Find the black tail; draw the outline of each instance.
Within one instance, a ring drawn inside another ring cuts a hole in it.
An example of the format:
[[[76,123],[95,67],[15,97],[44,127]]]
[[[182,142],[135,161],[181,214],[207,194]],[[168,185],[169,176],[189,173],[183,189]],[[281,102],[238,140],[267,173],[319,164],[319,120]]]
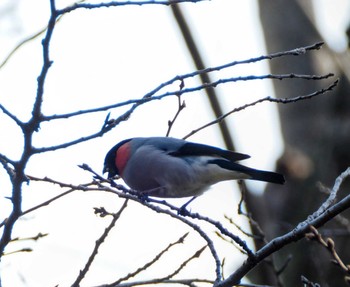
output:
[[[283,175],[278,173],[267,171],[258,170],[254,169],[247,168],[246,172],[244,172],[252,177],[251,179],[261,181],[279,184],[283,184],[285,183],[285,179]]]
[[[285,183],[285,179],[283,175],[278,173],[267,171],[259,170],[251,168],[226,160],[218,159],[217,159],[207,162],[210,163],[216,164],[223,168],[234,171],[246,174],[250,176],[251,178],[249,179],[267,182],[279,184],[283,184]]]

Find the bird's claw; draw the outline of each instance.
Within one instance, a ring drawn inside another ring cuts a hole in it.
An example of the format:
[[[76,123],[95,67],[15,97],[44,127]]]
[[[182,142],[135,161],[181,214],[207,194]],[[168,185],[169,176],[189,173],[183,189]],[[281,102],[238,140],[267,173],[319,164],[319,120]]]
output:
[[[190,213],[186,207],[187,207],[187,204],[182,205],[179,209],[178,208],[177,214],[183,216],[188,216]]]
[[[142,192],[139,192],[138,195],[137,195],[140,200],[140,201],[144,202],[148,202],[149,201],[149,197],[146,193]]]
[[[195,199],[196,199],[197,196],[193,196],[191,199],[181,206],[178,210],[178,215],[187,216],[190,214],[190,211],[187,210],[187,206]]]

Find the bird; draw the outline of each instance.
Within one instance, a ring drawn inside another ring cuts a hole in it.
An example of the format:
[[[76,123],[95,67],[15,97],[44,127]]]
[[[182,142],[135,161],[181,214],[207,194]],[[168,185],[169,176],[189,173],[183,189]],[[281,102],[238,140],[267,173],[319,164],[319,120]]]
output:
[[[249,155],[231,151],[212,146],[170,137],[136,137],[121,141],[110,149],[105,157],[104,164],[103,173],[108,173],[108,179],[112,179],[118,174],[130,188],[144,195],[162,198],[174,198],[193,197],[193,199],[207,191],[212,185],[222,181],[232,180],[247,179],[273,183],[278,184],[284,184],[285,180],[283,175],[278,173],[251,168],[237,163],[238,161],[250,158]]]

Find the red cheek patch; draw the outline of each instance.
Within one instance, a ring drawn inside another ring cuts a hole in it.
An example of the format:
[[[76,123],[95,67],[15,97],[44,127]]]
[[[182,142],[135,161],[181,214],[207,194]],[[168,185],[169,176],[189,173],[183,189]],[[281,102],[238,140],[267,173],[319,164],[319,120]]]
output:
[[[115,164],[118,169],[120,175],[122,176],[124,169],[127,163],[130,156],[130,145],[128,141],[127,143],[126,143],[120,147],[119,148],[117,151],[115,160]]]

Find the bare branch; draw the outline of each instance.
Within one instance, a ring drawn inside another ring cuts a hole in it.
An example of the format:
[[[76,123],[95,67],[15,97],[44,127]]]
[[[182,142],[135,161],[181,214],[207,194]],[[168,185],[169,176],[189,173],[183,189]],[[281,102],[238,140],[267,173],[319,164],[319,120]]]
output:
[[[179,279],[165,280],[161,282],[157,282],[159,281],[157,279],[153,279],[140,281],[121,283],[120,284],[111,286],[107,285],[100,285],[95,287],[131,287],[135,286],[152,285],[158,284],[158,283],[168,284],[172,287],[174,284],[181,285],[185,285],[190,287],[194,287],[197,286],[196,283],[204,283],[209,284],[212,286],[214,282],[212,280],[204,279],[200,279],[195,278],[191,279]],[[260,286],[263,287],[270,287],[268,286]],[[242,285],[242,287],[246,286]]]
[[[346,265],[342,260],[337,252],[335,248],[335,242],[330,238],[324,239],[315,227],[311,225],[309,228],[310,228],[310,233],[304,234],[307,239],[315,241],[319,243],[327,249],[330,253],[334,259],[333,262],[335,265],[339,266],[346,275],[345,277],[345,281],[349,284],[350,284],[350,265]]]
[[[307,100],[317,96],[320,95],[324,94],[333,90],[337,85],[339,81],[338,78],[337,80],[332,83],[332,84],[325,88],[317,91],[310,94],[299,96],[291,98],[278,98],[266,97],[244,105],[234,109],[212,121],[192,131],[183,137],[183,139],[187,139],[188,138],[194,134],[202,130],[223,120],[227,117],[232,114],[261,103],[266,102],[272,102],[280,104],[284,104],[293,103],[303,100]]]
[[[23,122],[21,121],[12,113],[2,105],[0,103],[0,110],[6,115],[14,121],[19,127],[23,127]]]
[[[0,242],[0,257],[2,256],[5,248],[10,241],[14,225],[19,217],[22,215],[22,185],[27,179],[24,171],[29,159],[33,153],[32,140],[33,133],[39,129],[41,118],[41,108],[43,99],[44,87],[46,76],[51,65],[51,62],[49,58],[49,45],[55,24],[57,15],[54,0],[50,0],[51,13],[47,31],[42,43],[43,49],[43,64],[41,72],[38,78],[37,93],[33,107],[31,119],[26,123],[22,123],[2,106],[2,111],[4,112],[16,122],[22,129],[24,137],[24,149],[20,160],[13,163],[14,167],[15,175],[12,179],[12,185],[13,185],[11,201],[12,201],[12,210],[8,218],[3,221],[3,233]]]
[[[8,158],[4,155],[0,153],[0,162],[8,174],[11,180],[12,181],[13,181],[15,174],[15,173],[12,167],[9,166],[9,164],[13,166],[15,163],[14,161]]]
[[[114,186],[123,191],[121,193],[114,188],[109,188],[104,186],[99,188],[100,189],[117,194],[119,196],[125,198],[129,198],[145,206],[158,213],[162,213],[181,221],[193,229],[206,241],[216,265],[216,282],[220,282],[221,278],[221,264],[216,250],[213,242],[205,232],[197,225],[183,217],[170,211],[154,205],[147,201],[140,199],[139,195],[131,195],[129,190],[120,185]],[[165,201],[161,201],[148,199],[148,200],[153,202],[162,203],[167,206],[169,205]]]
[[[54,180],[47,177],[46,177],[42,179],[36,177],[30,176],[28,176],[29,179],[35,181],[39,181],[46,182],[54,184],[58,184],[60,187],[69,188],[68,190],[44,202],[26,210],[22,212],[21,216],[25,215],[38,209],[42,207],[47,206],[53,202],[71,193],[76,190],[83,190],[83,191],[87,190],[87,187],[95,185],[97,183],[93,182],[79,185],[80,186],[75,186],[71,184],[67,184],[60,182]]]
[[[19,49],[20,48],[45,33],[46,30],[47,32],[48,27],[46,26],[37,32],[27,37],[18,43],[9,53],[0,64],[0,70],[3,66],[7,65],[6,64],[11,58]],[[56,17],[56,24],[61,20],[63,15]],[[80,0],[79,3],[86,1],[87,0]]]
[[[18,250],[17,250],[2,254],[4,255],[2,256],[6,256],[15,254],[25,252],[31,252],[34,250],[30,248],[23,248]]]
[[[204,283],[216,286],[228,286],[234,282],[238,282],[246,273],[272,253],[294,240],[298,240],[305,234],[306,226],[312,223],[316,226],[320,226],[350,205],[350,199],[347,197],[335,205],[336,195],[341,183],[350,171],[335,186],[329,198],[321,208],[305,221],[305,225],[297,226],[294,231],[272,241],[255,253],[250,249],[245,241],[224,227],[222,223],[196,213],[187,212],[186,217],[178,214],[179,208],[163,200],[142,197],[137,191],[130,190],[110,180],[105,179],[85,165],[80,166],[92,172],[95,179],[89,183],[77,185],[60,182],[47,177],[41,178],[26,175],[25,170],[29,161],[34,154],[57,150],[97,138],[102,136],[124,121],[128,120],[135,110],[140,106],[154,100],[161,100],[167,97],[178,96],[178,109],[172,120],[169,121],[167,135],[169,135],[174,124],[180,113],[185,107],[185,102],[180,98],[184,94],[188,94],[204,90],[212,90],[219,85],[241,81],[261,79],[280,79],[325,80],[334,74],[321,75],[285,74],[250,75],[237,77],[220,78],[216,81],[208,80],[197,86],[193,85],[185,88],[185,80],[199,76],[202,79],[209,79],[208,74],[238,65],[253,63],[264,60],[270,60],[284,56],[298,56],[304,54],[308,51],[319,49],[324,43],[316,44],[292,50],[240,61],[236,61],[209,68],[197,68],[197,71],[173,77],[139,98],[105,106],[62,114],[44,116],[42,104],[44,100],[46,80],[53,62],[50,56],[50,49],[51,41],[57,22],[66,14],[81,9],[94,9],[125,6],[160,5],[168,6],[183,3],[199,3],[207,0],[175,0],[115,1],[93,4],[79,2],[60,10],[56,9],[55,0],[50,0],[50,15],[47,27],[24,40],[16,46],[0,65],[0,69],[20,47],[43,34],[42,47],[43,62],[37,80],[37,90],[32,109],[32,115],[28,122],[23,122],[4,106],[0,104],[0,110],[23,130],[24,148],[19,161],[12,160],[0,153],[0,162],[10,177],[12,184],[12,194],[10,198],[12,205],[12,210],[9,215],[0,225],[2,232],[0,243],[0,256],[21,252],[30,252],[31,248],[26,248],[5,254],[4,250],[11,242],[23,240],[36,240],[48,234],[39,233],[35,237],[21,238],[12,238],[12,231],[17,220],[23,216],[50,204],[74,191],[103,191],[112,193],[125,200],[119,211],[115,213],[110,213],[103,207],[95,209],[95,213],[103,217],[113,216],[111,221],[97,240],[83,268],[79,273],[72,286],[78,287],[87,275],[102,245],[105,241],[126,207],[129,199],[134,201],[158,213],[165,214],[185,224],[192,229],[205,241],[205,245],[185,260],[171,273],[163,278],[134,282],[123,282],[131,279],[151,266],[175,245],[183,242],[187,234],[161,251],[149,262],[111,284],[103,286],[124,286],[154,284],[161,282],[168,284],[180,284],[193,287],[198,283]],[[33,134],[39,131],[42,122],[78,116],[85,114],[108,111],[123,106],[128,107],[127,111],[115,118],[110,118],[109,114],[101,124],[102,128],[85,136],[79,135],[72,140],[51,146],[33,147]],[[220,259],[213,241],[206,231],[200,226],[195,224],[196,220],[216,228],[218,234],[225,239],[229,238],[241,248],[248,258],[242,266],[228,278],[223,281],[222,274],[223,265]],[[22,209],[22,198],[23,184],[29,180],[57,184],[66,191],[24,211]],[[215,281],[204,279],[191,279],[181,280],[173,279],[193,260],[201,255],[207,246],[215,266]],[[338,84],[336,80],[332,85],[327,88],[305,96],[296,97],[291,99],[275,99],[268,97],[248,104],[219,117],[211,123],[196,130],[192,134],[210,125],[219,123],[226,117],[235,112],[265,101],[280,103],[289,103],[310,98],[329,91]],[[172,84],[179,80],[181,86],[165,90]],[[240,284],[244,286],[258,286],[251,284]]]
[[[205,246],[203,247],[202,247],[198,250],[190,257],[186,260],[172,273],[165,277],[164,276],[164,281],[172,278],[176,275],[191,261],[196,258],[199,258],[203,251],[205,250],[206,246]]]
[[[37,241],[42,238],[48,236],[48,233],[42,234],[44,233],[38,233],[36,236],[23,238],[17,237],[18,238],[14,238],[10,241],[12,242],[19,241],[26,241],[30,240]]]
[[[186,106],[185,101],[181,101],[181,93],[180,93],[177,95],[178,99],[178,109],[173,119],[168,121],[168,129],[166,133],[167,138],[168,137],[170,133],[171,129],[177,118],[181,112]],[[184,87],[184,83],[185,82],[181,81],[180,86],[180,92]]]
[[[111,7],[126,6],[130,6],[135,5],[133,6],[154,5],[160,5],[169,6],[174,4],[183,3],[195,3],[207,1],[209,0],[172,0],[160,1],[150,0],[148,1],[115,1],[104,3],[103,2],[98,4],[90,4],[86,3],[78,4],[76,3],[69,7],[59,10],[59,14],[69,13],[75,10],[80,9],[89,9],[106,8]]]
[[[92,253],[89,258],[84,268],[80,271],[78,276],[75,281],[72,285],[72,287],[79,287],[81,282],[84,278],[87,273],[97,254],[100,247],[103,243],[107,237],[109,233],[115,225],[117,221],[120,217],[122,213],[125,209],[127,206],[128,199],[126,199],[118,212],[112,215],[113,219],[109,225],[105,230],[101,236],[96,242],[95,246]]]
[[[317,228],[323,225],[337,215],[350,207],[350,194],[340,201],[327,209],[327,212],[324,212],[317,217],[313,218],[308,218],[297,226],[291,231],[279,237],[275,238],[255,253],[254,257],[250,257],[234,272],[226,279],[216,285],[218,287],[228,287],[239,283],[241,279],[259,263],[267,257],[273,253],[279,250],[292,242],[295,242],[303,238],[310,230],[310,225],[311,225]],[[341,175],[341,183],[345,178]],[[340,188],[340,183],[337,187]]]
[[[175,96],[181,93],[181,94],[195,92],[210,87],[214,87],[222,83],[241,81],[260,79],[278,79],[295,78],[311,80],[323,80],[334,75],[331,73],[319,76],[313,75],[302,75],[296,74],[274,75],[270,74],[257,76],[253,75],[238,77],[224,79],[211,83],[206,82],[206,84],[186,89],[181,89],[171,92],[164,93],[156,96],[156,94],[164,88],[172,84],[177,81],[183,82],[186,79],[195,77],[200,75],[222,70],[238,65],[253,63],[269,59],[273,59],[284,56],[297,55],[301,54],[295,51],[308,51],[318,49],[324,44],[322,43],[317,43],[312,45],[295,49],[249,59],[240,61],[235,61],[221,65],[198,70],[194,72],[176,76],[169,80],[161,84],[151,91],[146,94],[140,99],[130,100],[102,107],[78,111],[59,115],[43,116],[42,121],[49,121],[55,119],[61,119],[91,113],[104,111],[132,104],[142,104],[154,100],[159,100],[169,96]]]
[[[43,206],[47,205],[63,196],[68,194],[75,190],[91,191],[102,190],[113,193],[117,195],[122,198],[130,199],[139,203],[149,208],[158,213],[166,214],[176,219],[181,221],[193,229],[206,241],[208,246],[215,261],[216,265],[216,271],[217,277],[216,281],[219,282],[221,277],[221,272],[220,261],[214,246],[213,242],[205,232],[197,225],[188,220],[181,216],[169,210],[164,209],[158,206],[153,205],[152,202],[164,204],[166,206],[171,207],[178,212],[179,208],[178,208],[169,204],[164,201],[160,201],[155,199],[149,199],[146,201],[140,198],[140,195],[137,193],[127,189],[123,186],[112,183],[113,188],[108,187],[100,184],[103,182],[95,182],[83,185],[77,185],[67,184],[50,179],[46,178],[44,179],[40,179],[30,176],[28,177],[32,180],[38,180],[58,184],[63,187],[71,188],[63,193],[20,214],[19,216],[26,214]],[[104,179],[91,169],[88,165],[85,164],[81,166],[86,170],[90,171],[94,174],[95,178],[101,178],[105,181]],[[201,218],[197,213],[196,218]],[[95,187],[89,187],[93,184],[95,184]],[[220,227],[220,222],[216,224]],[[6,221],[3,222],[2,225],[4,225]],[[228,230],[226,234],[230,234]]]
[[[44,93],[44,85],[48,71],[51,66],[53,62],[50,60],[49,51],[49,47],[51,39],[58,15],[55,4],[55,0],[50,0],[51,13],[47,28],[45,37],[42,41],[43,51],[43,64],[42,69],[38,77],[37,82],[38,82],[36,99],[33,106],[32,117],[28,125],[32,126],[32,129],[36,132],[40,124],[42,115],[41,110]]]
[[[127,121],[137,107],[147,102],[154,100],[159,100],[165,97],[192,92],[210,87],[213,87],[219,84],[237,80],[248,79],[245,77],[237,77],[239,78],[222,79],[212,83],[208,83],[193,88],[189,88],[178,91],[165,93],[159,96],[154,96],[151,98],[144,98],[140,100],[131,101],[127,101],[128,104],[134,102],[135,104],[126,112],[117,118],[118,119],[110,120],[104,124],[102,129],[97,132],[90,135],[57,145],[49,147],[33,148],[33,153],[41,153],[61,149],[102,136],[123,121]],[[233,110],[230,112],[207,124],[193,131],[184,137],[184,139],[211,125],[221,122],[226,116],[262,102],[267,101],[286,104],[286,103],[290,103],[311,98],[329,91],[333,89],[337,84],[338,80],[333,83],[333,84],[326,88],[305,96],[301,96],[290,99],[277,99],[270,97],[263,98],[256,101]],[[75,116],[85,113],[86,111],[93,112],[101,111],[101,107],[97,109],[82,111],[74,113]],[[59,116],[57,115],[53,117],[57,119],[61,117],[70,117],[74,114],[66,114]],[[309,76],[309,78],[318,77],[318,78],[329,77],[331,74],[323,76]],[[54,119],[51,117],[41,117],[45,120]],[[289,74],[288,77],[297,77],[293,74]],[[281,75],[274,75],[274,77],[284,77]],[[117,104],[119,106],[125,104],[126,102]],[[108,107],[108,109],[117,106],[113,105]],[[256,76],[259,77],[271,77],[266,75],[264,76]],[[249,76],[252,80],[255,76]],[[107,107],[102,108],[107,110]]]
[[[350,168],[349,168],[346,170],[338,176],[332,189],[330,193],[328,198],[315,213],[310,216],[310,220],[316,218],[326,211],[330,206],[334,204],[336,200],[337,194],[340,188],[340,186],[347,176],[348,177],[350,174]]]
[[[138,274],[147,269],[155,263],[167,252],[174,246],[178,244],[182,244],[187,236],[188,236],[188,232],[182,236],[176,241],[172,243],[171,243],[164,249],[156,255],[153,259],[142,266],[133,272],[130,273],[114,282],[113,283],[104,285],[106,287],[110,287],[118,285],[122,282],[134,277]],[[165,277],[165,279],[168,279],[172,277],[170,277]]]

